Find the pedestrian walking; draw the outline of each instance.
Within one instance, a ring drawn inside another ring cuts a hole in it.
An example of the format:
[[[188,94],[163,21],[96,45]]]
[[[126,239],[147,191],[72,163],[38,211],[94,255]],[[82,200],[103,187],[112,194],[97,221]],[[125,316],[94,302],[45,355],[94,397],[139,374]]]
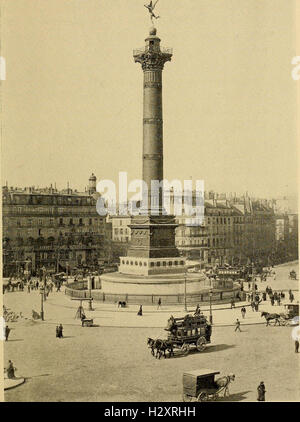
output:
[[[240,322],[239,319],[237,319],[235,324],[236,328],[235,326],[235,333],[237,330],[241,332],[240,326]]]
[[[299,342],[296,338],[295,343],[295,353],[298,353],[299,351]]]
[[[267,293],[263,292],[262,297],[263,301],[266,301],[266,294]]]
[[[16,372],[17,368],[15,368],[12,361],[10,359],[8,362],[8,366],[5,370],[7,374],[7,377],[10,379],[14,379],[15,377],[15,370]]]
[[[139,310],[137,314],[138,316],[142,316],[142,306],[141,304]]]
[[[247,308],[243,307],[241,309],[242,318],[244,319],[246,314],[246,309]]]
[[[271,305],[274,306],[274,297],[272,294],[271,299]]]
[[[5,329],[5,341],[8,341],[8,338],[11,330],[6,324]]]
[[[61,323],[58,328],[59,328],[58,335],[59,333],[59,338],[63,338],[63,327]]]
[[[281,302],[280,295],[278,295],[277,298],[277,306],[280,306]]]
[[[251,306],[253,313],[255,309],[255,302],[253,301],[251,301]]]
[[[231,303],[231,309],[234,308],[235,308],[235,303],[234,298],[232,298]]]
[[[258,396],[257,401],[265,401],[265,395],[266,391],[265,386],[263,380],[259,385],[257,389],[258,393]]]
[[[27,282],[27,290],[29,294],[30,292],[30,284],[31,283]]]
[[[293,293],[291,293],[290,298],[290,302],[292,303],[294,299],[294,297]]]
[[[158,301],[157,310],[161,308],[161,298],[159,298]]]

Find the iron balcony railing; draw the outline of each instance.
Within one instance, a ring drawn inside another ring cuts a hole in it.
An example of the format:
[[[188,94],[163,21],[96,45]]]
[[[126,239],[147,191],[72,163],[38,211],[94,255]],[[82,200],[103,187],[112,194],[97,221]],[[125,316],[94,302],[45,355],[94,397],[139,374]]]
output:
[[[149,47],[148,46],[144,46],[146,47],[138,48],[133,50],[133,56],[137,56],[146,52],[149,51]],[[172,55],[173,53],[173,49],[168,47],[160,47],[160,51],[164,54],[168,54]]]

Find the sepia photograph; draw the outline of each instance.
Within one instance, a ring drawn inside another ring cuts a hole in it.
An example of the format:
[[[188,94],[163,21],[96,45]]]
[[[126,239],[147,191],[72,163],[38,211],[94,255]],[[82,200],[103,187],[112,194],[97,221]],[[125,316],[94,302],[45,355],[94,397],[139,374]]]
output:
[[[299,355],[298,167],[300,59],[299,36],[300,0],[0,0],[1,158],[2,216],[0,350],[0,402],[103,402],[103,416],[119,416],[134,419],[144,416],[200,416],[202,402],[300,402]]]

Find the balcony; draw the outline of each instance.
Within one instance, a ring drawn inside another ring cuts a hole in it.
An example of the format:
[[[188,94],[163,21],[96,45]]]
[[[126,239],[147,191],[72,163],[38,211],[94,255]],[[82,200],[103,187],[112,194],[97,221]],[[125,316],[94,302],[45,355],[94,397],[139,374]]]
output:
[[[146,47],[138,48],[133,50],[133,56],[138,56],[149,51],[149,47],[145,46]],[[160,52],[164,54],[172,55],[173,53],[173,49],[168,47],[160,47]]]

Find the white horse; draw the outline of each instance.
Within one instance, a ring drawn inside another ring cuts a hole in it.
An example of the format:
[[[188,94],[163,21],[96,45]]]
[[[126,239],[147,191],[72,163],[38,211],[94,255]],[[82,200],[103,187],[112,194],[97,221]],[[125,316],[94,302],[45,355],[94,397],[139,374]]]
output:
[[[230,382],[235,380],[235,375],[231,373],[229,375],[222,377],[218,378],[215,382],[219,388],[220,391],[224,389],[224,397],[229,396],[229,386]]]

